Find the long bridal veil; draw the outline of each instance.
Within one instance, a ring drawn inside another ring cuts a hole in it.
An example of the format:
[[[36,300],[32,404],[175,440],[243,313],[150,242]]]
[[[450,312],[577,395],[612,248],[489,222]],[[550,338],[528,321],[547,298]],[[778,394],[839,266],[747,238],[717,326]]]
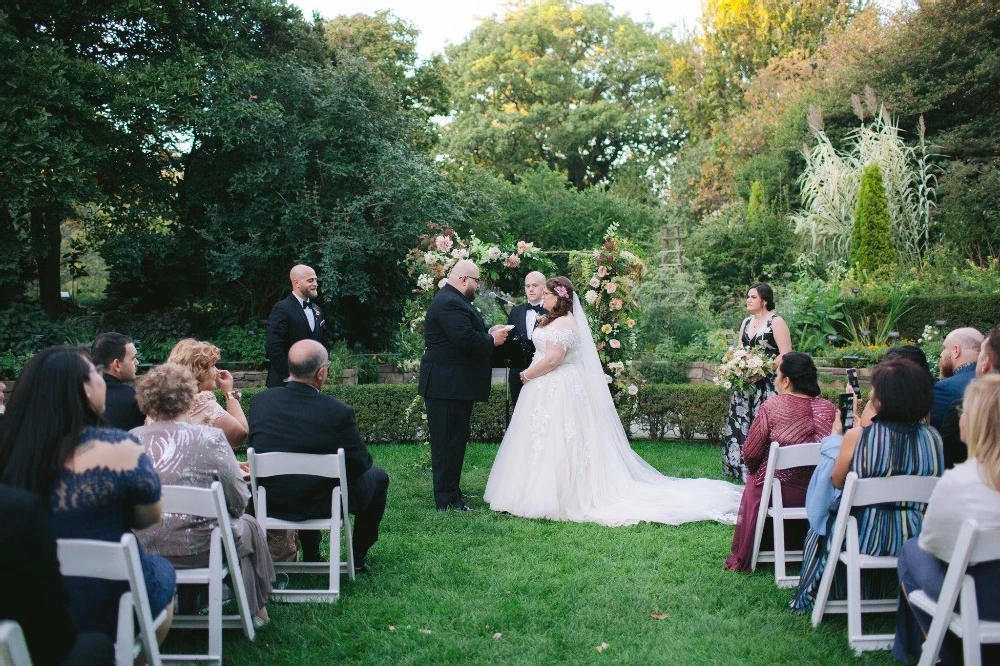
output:
[[[573,301],[573,314],[580,340],[578,361],[581,365],[580,373],[591,409],[596,417],[590,422],[595,425],[597,432],[587,434],[609,450],[610,457],[621,459],[628,478],[608,479],[609,483],[618,484],[620,501],[614,501],[615,506],[593,507],[599,510],[598,522],[609,524],[628,524],[643,520],[673,524],[701,520],[735,523],[742,488],[724,481],[705,479],[683,479],[664,476],[633,451],[615,406],[582,303],[574,292]],[[621,470],[621,466],[613,465],[608,469]]]

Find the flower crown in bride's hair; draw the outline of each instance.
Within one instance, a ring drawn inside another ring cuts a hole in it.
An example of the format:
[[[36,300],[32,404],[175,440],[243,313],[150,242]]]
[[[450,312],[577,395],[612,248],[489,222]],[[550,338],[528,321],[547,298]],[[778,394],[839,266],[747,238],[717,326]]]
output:
[[[564,286],[558,285],[554,287],[555,293],[561,298],[565,299],[568,298],[568,291]]]

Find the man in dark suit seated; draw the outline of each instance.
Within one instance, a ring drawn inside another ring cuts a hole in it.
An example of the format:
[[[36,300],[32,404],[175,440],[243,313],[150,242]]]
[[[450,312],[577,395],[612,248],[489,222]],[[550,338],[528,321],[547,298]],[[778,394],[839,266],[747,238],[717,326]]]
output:
[[[269,362],[266,387],[283,387],[289,375],[288,354],[293,344],[304,339],[314,340],[326,347],[326,324],[322,311],[315,302],[318,292],[318,278],[311,266],[297,265],[290,270],[292,293],[274,305],[269,316],[265,339],[265,348]]]
[[[35,494],[12,486],[0,485],[0,545],[0,570],[3,574],[3,592],[0,596],[0,619],[17,621],[25,636],[32,662],[39,665],[73,664],[80,665],[114,664],[114,647],[111,638],[98,632],[77,632],[69,613],[69,597],[64,587],[57,557],[56,545],[40,498]]]
[[[976,377],[976,366],[984,336],[975,328],[959,328],[950,332],[944,339],[939,368],[941,379],[934,386],[933,404],[930,414],[930,424],[940,431],[944,417],[952,403],[962,399],[966,386]]]
[[[139,362],[135,345],[128,337],[116,332],[105,332],[96,337],[91,348],[91,361],[102,371],[106,386],[106,402],[104,418],[110,425],[126,431],[145,424],[145,416],[138,407],[134,389],[131,384],[135,380]]]
[[[339,448],[344,448],[347,468],[349,511],[355,516],[353,546],[356,567],[359,572],[367,571],[366,554],[378,538],[378,529],[385,510],[389,479],[383,468],[375,467],[360,434],[352,408],[333,397],[320,392],[328,376],[329,359],[327,350],[316,340],[302,340],[291,346],[287,360],[290,376],[287,386],[271,388],[257,395],[251,403],[249,418],[249,445],[258,453],[288,452],[312,454],[335,454]],[[288,475],[260,480],[267,491],[268,515],[285,520],[303,520],[329,517],[334,480],[304,475]],[[320,561],[320,533],[312,530],[299,531],[304,561]]]

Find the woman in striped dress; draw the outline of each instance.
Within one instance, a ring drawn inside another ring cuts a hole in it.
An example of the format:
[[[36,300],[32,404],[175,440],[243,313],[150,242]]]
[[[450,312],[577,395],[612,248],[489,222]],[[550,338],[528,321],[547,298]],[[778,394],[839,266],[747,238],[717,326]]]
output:
[[[848,473],[853,471],[861,478],[907,475],[940,476],[944,468],[942,442],[936,430],[923,423],[932,403],[933,381],[927,373],[910,361],[900,359],[881,362],[873,371],[871,400],[860,420],[865,426],[850,430],[844,437],[840,452],[832,472],[832,483],[837,488],[843,488]],[[904,542],[920,532],[925,504],[917,503],[897,503],[857,508],[852,512],[858,521],[861,554],[899,556]],[[823,536],[811,528],[804,543],[804,558],[799,586],[790,604],[791,610],[805,612],[811,610],[829,556],[830,545],[827,536],[831,534],[840,500],[830,506]],[[863,578],[863,597],[894,597],[898,588],[895,570],[871,572]],[[843,599],[846,595],[846,581],[842,566],[838,567],[829,599]]]

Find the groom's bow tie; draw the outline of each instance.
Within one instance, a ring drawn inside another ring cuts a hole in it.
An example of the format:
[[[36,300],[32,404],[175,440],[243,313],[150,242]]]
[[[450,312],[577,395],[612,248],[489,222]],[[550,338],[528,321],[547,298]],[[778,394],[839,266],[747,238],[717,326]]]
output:
[[[303,310],[308,309],[312,306],[311,300],[308,299],[302,302],[302,306]]]
[[[529,303],[528,307],[532,310],[539,314],[543,314],[544,312],[544,308],[540,305],[530,305]]]

